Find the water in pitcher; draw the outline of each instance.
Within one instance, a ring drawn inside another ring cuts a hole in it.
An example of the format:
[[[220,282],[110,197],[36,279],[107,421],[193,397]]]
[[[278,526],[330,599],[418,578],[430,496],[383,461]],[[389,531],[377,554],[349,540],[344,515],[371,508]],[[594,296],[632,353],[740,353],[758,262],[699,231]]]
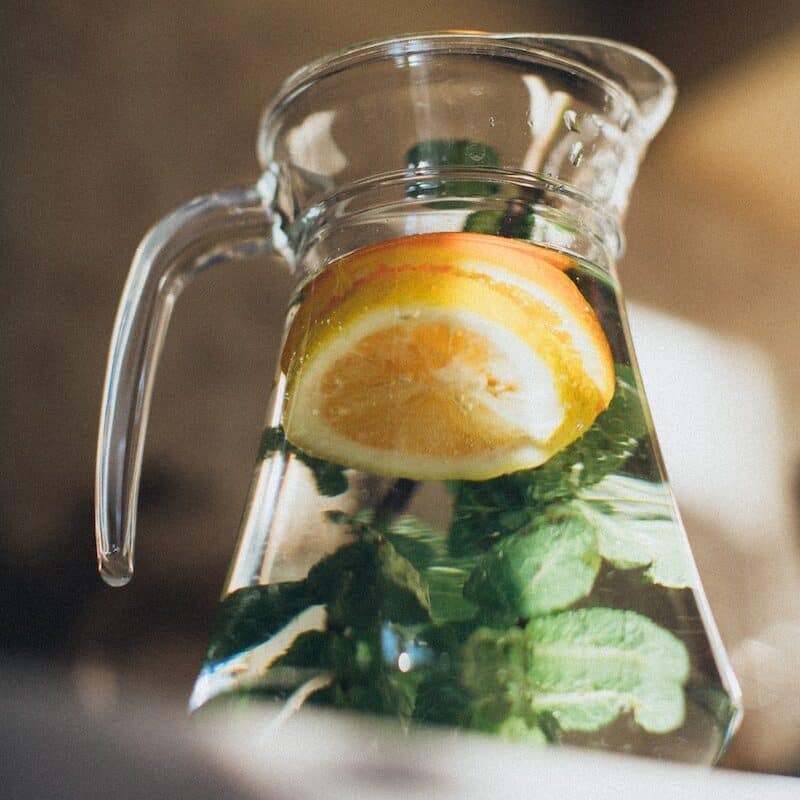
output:
[[[363,711],[395,719],[400,725],[447,724],[531,742],[562,742],[691,761],[712,761],[723,749],[736,717],[693,593],[697,578],[664,474],[632,357],[615,279],[605,269],[529,242],[531,221],[516,219],[517,239],[497,235],[509,214],[475,210],[460,231],[396,237],[345,255],[308,280],[293,297],[271,415],[264,434],[237,558],[243,578],[232,572],[191,706],[278,698],[290,712],[306,703]]]

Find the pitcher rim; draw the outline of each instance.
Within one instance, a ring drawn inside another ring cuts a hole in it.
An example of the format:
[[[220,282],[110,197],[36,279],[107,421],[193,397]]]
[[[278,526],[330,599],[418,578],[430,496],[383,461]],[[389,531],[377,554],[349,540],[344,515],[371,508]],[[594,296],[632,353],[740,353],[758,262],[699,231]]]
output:
[[[283,107],[316,82],[350,67],[373,60],[427,53],[441,52],[465,54],[499,48],[511,55],[525,55],[541,62],[570,67],[599,82],[613,95],[622,96],[632,117],[631,128],[637,123],[643,135],[649,140],[659,131],[668,117],[674,103],[676,88],[673,74],[660,60],[645,50],[607,38],[581,35],[514,32],[491,32],[454,30],[404,34],[367,40],[349,45],[315,59],[297,69],[284,81],[263,112],[260,126],[261,142],[272,120]],[[558,45],[594,48],[623,56],[632,64],[650,69],[649,96],[657,99],[648,109],[643,108],[648,95],[624,83],[623,76],[611,74],[587,55],[575,50],[570,53],[558,52]]]

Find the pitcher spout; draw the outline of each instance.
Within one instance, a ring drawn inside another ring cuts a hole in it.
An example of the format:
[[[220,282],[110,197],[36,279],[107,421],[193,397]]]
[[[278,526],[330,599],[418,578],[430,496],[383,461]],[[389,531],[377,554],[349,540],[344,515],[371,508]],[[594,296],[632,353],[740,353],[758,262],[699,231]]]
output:
[[[608,84],[611,91],[624,93],[629,98],[631,115],[627,122],[627,129],[638,134],[645,146],[654,138],[669,117],[675,101],[676,87],[672,73],[664,64],[647,52],[616,41],[593,37],[548,35],[502,34],[502,38],[510,38],[564,59],[580,67],[594,72]]]
[[[647,53],[617,42],[587,37],[522,35],[509,37],[535,52],[544,67],[522,78],[530,94],[529,124],[534,134],[522,165],[524,169],[555,179],[584,193],[606,209],[621,223],[628,205],[630,193],[649,143],[662,127],[672,109],[676,93],[675,83],[668,69]],[[553,76],[553,69],[564,71],[559,80]]]

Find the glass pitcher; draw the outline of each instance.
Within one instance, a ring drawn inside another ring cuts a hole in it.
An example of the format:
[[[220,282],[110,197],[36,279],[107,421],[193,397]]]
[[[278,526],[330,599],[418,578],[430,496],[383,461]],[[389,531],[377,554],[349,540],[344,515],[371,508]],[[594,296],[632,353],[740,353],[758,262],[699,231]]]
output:
[[[455,726],[530,742],[560,742],[693,761],[718,759],[739,719],[739,692],[707,606],[664,472],[635,362],[614,264],[622,249],[621,221],[644,149],[670,113],[675,89],[668,71],[649,55],[617,43],[582,37],[446,33],[401,37],[354,47],[304,67],[287,81],[263,117],[257,146],[263,173],[256,185],[199,198],[171,214],[148,234],[136,254],[117,318],[105,384],[97,467],[97,538],[100,570],[107,583],[120,586],[131,579],[138,481],[153,379],[170,312],[181,289],[195,275],[227,260],[277,250],[294,276],[279,364],[250,490],[212,641],[190,700],[191,709],[226,700],[278,700],[284,716],[310,703],[382,715],[401,723]]]

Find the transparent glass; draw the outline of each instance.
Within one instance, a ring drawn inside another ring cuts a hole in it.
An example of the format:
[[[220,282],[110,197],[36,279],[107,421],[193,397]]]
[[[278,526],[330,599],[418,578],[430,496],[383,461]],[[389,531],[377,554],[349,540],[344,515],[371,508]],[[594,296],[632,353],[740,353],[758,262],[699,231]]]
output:
[[[256,186],[200,198],[159,223],[137,251],[118,316],[109,361],[98,450],[97,527],[99,568],[107,582],[120,586],[132,575],[135,513],[144,431],[157,358],[175,298],[188,279],[214,264],[274,248],[297,276],[257,463],[212,641],[189,703],[194,710],[211,703],[277,701],[280,720],[308,703],[378,714],[400,723],[456,726],[529,742],[560,742],[697,762],[718,759],[740,717],[739,691],[711,617],[667,481],[637,370],[614,264],[622,249],[621,220],[645,149],[670,112],[675,90],[667,69],[644,53],[612,42],[578,37],[471,34],[409,36],[361,45],[319,61],[291,77],[264,115],[258,142],[263,174]]]

